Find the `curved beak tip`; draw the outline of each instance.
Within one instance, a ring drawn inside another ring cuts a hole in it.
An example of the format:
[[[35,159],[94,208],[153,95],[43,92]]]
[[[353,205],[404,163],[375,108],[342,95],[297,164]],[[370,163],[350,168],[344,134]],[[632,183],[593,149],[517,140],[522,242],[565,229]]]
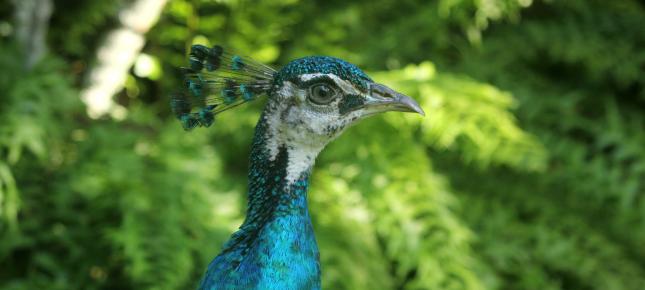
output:
[[[425,117],[425,113],[424,111],[417,102],[414,102],[414,105],[409,107],[411,110]]]
[[[395,101],[404,107],[408,112],[415,112],[421,115],[421,116],[425,116],[425,112],[424,111],[418,103],[413,99],[412,98],[405,95],[399,94],[397,100]]]

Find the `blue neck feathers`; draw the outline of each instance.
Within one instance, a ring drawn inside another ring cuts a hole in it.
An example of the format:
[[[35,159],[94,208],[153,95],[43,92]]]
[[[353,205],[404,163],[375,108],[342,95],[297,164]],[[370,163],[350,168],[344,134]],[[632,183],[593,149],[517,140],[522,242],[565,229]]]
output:
[[[308,210],[306,198],[310,169],[303,171],[296,180],[290,181],[286,178],[289,161],[289,151],[285,145],[277,145],[277,150],[269,148],[269,139],[275,137],[270,134],[265,112],[257,125],[251,153],[247,216],[241,227],[226,244],[221,254],[212,261],[200,286],[202,290],[247,289],[294,289],[311,290],[320,289],[320,271],[318,250]]]

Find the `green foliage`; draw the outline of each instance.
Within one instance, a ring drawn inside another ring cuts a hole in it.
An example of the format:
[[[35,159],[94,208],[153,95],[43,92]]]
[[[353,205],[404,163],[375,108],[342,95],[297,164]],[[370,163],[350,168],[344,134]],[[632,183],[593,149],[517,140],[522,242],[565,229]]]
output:
[[[33,162],[41,162],[48,159],[54,162],[59,162],[60,144],[46,142],[50,138],[60,137],[64,128],[55,124],[69,122],[70,116],[65,114],[76,105],[74,90],[71,88],[69,78],[55,72],[61,69],[62,65],[58,60],[49,61],[42,64],[32,71],[26,71],[21,56],[14,47],[10,46],[0,47],[0,66],[8,73],[3,73],[0,77],[0,89],[3,93],[2,101],[3,105],[0,110],[0,234],[9,231],[16,233],[18,229],[17,216],[20,206],[20,199],[12,167],[22,160],[27,159]]]
[[[390,278],[395,288],[414,289],[484,289],[481,279],[473,272],[477,262],[472,259],[469,244],[471,233],[455,214],[456,200],[449,192],[441,178],[433,174],[423,144],[415,140],[413,130],[400,131],[401,124],[400,119],[390,118],[386,122],[379,120],[368,120],[346,133],[366,142],[357,143],[351,138],[340,138],[321,155],[320,172],[328,171],[335,179],[332,184],[348,183],[352,185],[349,192],[365,199],[359,205],[347,209],[375,226],[370,234],[380,243],[380,252],[390,269]],[[314,179],[312,191],[313,200],[317,199],[316,195],[327,191],[317,189],[317,184],[323,184]],[[322,245],[321,252],[323,256],[335,253]],[[318,217],[323,209],[312,205],[312,210]],[[412,128],[418,127],[414,121],[408,120],[404,124]],[[374,289],[388,289],[386,283]],[[373,289],[366,285],[358,289]],[[380,274],[372,273],[366,276],[373,277]],[[376,130],[385,134],[373,135]],[[374,260],[378,255],[372,255],[369,260]],[[353,255],[351,251],[342,256]],[[357,266],[354,262],[347,267]]]
[[[518,116],[527,129],[535,133],[550,151],[551,156],[547,172],[538,178],[537,185],[549,187],[543,194],[560,202],[559,207],[572,211],[600,230],[610,239],[618,242],[642,267],[645,254],[641,245],[645,235],[645,209],[643,196],[645,175],[643,105],[643,68],[644,54],[640,48],[645,36],[637,25],[644,13],[642,5],[632,1],[568,1],[552,5],[537,5],[532,13],[528,13],[520,26],[514,28],[503,26],[492,30],[481,48],[465,53],[464,61],[458,69],[483,79],[487,79],[515,93],[519,101]],[[521,46],[500,55],[499,50],[510,42]],[[558,15],[561,17],[545,18],[540,15]],[[487,66],[476,66],[485,61]],[[503,75],[500,71],[512,72]]]
[[[462,76],[457,76],[444,73],[437,74],[435,68],[431,63],[425,62],[418,66],[410,65],[402,69],[374,75],[376,79],[420,99],[426,108],[428,116],[421,124],[423,142],[438,149],[454,148],[461,151],[462,157],[467,161],[477,162],[481,165],[498,164],[508,165],[521,170],[539,170],[545,167],[546,150],[531,136],[522,131],[517,125],[514,116],[509,111],[516,104],[510,94],[499,90],[492,86],[474,81]]]
[[[186,134],[169,112],[168,95],[182,83],[176,68],[186,64],[186,48],[193,43],[221,43],[279,67],[292,58],[310,54],[333,55],[358,63],[375,78],[419,100],[427,117],[391,113],[374,117],[352,128],[323,151],[315,168],[309,198],[321,254],[324,289],[583,289],[641,290],[645,284],[645,125],[643,114],[645,102],[645,36],[640,25],[645,16],[644,4],[634,0],[606,1],[445,0],[437,1],[229,1],[183,0],[169,1],[158,24],[148,33],[144,53],[160,65],[158,75],[132,74],[115,100],[127,110],[124,120],[87,118],[78,93],[85,81],[86,64],[92,64],[99,41],[117,22],[117,9],[133,1],[86,1],[66,10],[70,1],[60,0],[56,6],[49,33],[50,54],[32,72],[23,69],[21,54],[3,34],[0,46],[0,270],[0,289],[194,289],[206,266],[244,217],[247,163],[252,132],[262,101],[238,109],[235,114],[222,114],[211,129]]]

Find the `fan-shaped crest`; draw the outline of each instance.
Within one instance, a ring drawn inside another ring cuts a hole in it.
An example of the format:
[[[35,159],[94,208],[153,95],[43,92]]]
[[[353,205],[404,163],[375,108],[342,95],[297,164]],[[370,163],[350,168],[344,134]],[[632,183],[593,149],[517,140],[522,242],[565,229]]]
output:
[[[190,68],[182,68],[185,84],[184,91],[176,93],[172,96],[171,105],[173,112],[182,123],[184,129],[189,130],[199,126],[208,127],[214,122],[214,118],[217,114],[253,100],[268,92],[271,87],[276,71],[272,68],[250,58],[226,51],[221,46],[217,45],[211,48],[201,45],[192,45],[189,57]]]

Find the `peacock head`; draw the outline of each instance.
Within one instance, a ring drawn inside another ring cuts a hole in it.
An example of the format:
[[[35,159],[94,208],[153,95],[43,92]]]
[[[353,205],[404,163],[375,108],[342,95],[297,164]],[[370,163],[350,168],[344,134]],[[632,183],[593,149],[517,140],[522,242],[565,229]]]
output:
[[[202,126],[209,127],[213,122],[216,114],[264,95],[269,97],[263,116],[273,130],[272,136],[291,146],[301,145],[316,148],[321,148],[340,134],[347,128],[368,116],[389,111],[414,112],[424,115],[423,110],[413,99],[374,81],[356,66],[340,59],[326,56],[312,56],[293,60],[278,71],[251,59],[227,52],[219,46],[209,48],[196,44],[191,50],[190,59],[191,67],[186,69],[186,93],[178,94],[173,98],[172,107],[186,129]],[[201,104],[201,108],[193,113],[192,108],[195,103]]]
[[[289,63],[276,73],[269,95],[269,103],[267,110],[277,111],[285,134],[291,142],[299,142],[305,145],[325,144],[341,134],[343,130],[364,118],[381,112],[392,111],[415,112],[424,114],[422,109],[414,100],[383,85],[376,83],[360,69],[354,65],[336,58],[324,56],[312,56],[294,60]]]

